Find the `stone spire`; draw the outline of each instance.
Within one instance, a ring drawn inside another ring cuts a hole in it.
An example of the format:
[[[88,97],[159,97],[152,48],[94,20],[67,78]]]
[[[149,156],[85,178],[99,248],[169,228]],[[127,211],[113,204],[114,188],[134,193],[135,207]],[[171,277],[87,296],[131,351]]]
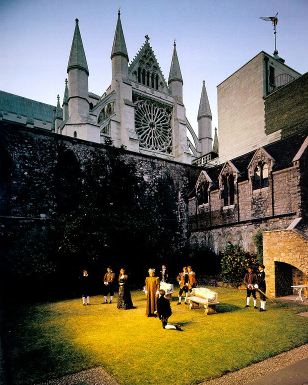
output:
[[[203,81],[203,83],[200,101],[199,107],[197,120],[202,119],[200,118],[205,117],[212,118],[211,110],[210,107],[207,94],[205,85],[205,81]]]
[[[63,119],[65,122],[68,118],[68,100],[69,96],[68,85],[68,81],[69,80],[65,79],[65,89],[64,94],[62,108],[63,106]]]
[[[183,85],[183,80],[181,72],[178,58],[177,53],[176,47],[176,43],[174,40],[174,46],[172,60],[169,74],[168,83],[169,84],[173,81],[178,81],[182,83]]]
[[[176,49],[176,43],[174,40],[174,46],[172,59],[170,69],[168,81],[169,89],[171,94],[175,99],[178,103],[183,103],[183,81]]]
[[[62,110],[60,106],[60,97],[61,96],[57,95],[57,103],[55,117],[61,119],[62,119]]]
[[[213,146],[213,152],[217,154],[219,154],[219,145],[217,132],[217,128],[215,126],[215,132]]]
[[[68,63],[67,72],[68,72],[72,69],[76,68],[85,71],[89,76],[89,72],[86,58],[84,50],[80,32],[79,27],[79,20],[75,19],[76,22],[74,34],[71,49]]]
[[[204,80],[203,83],[200,101],[197,119],[198,123],[198,136],[200,144],[201,154],[203,155],[208,153],[212,151],[212,141],[213,143],[212,134],[212,116],[210,107],[207,94]]]
[[[115,32],[112,50],[111,55],[111,59],[113,59],[113,57],[117,55],[124,56],[129,62],[128,54],[125,41],[124,35],[121,22],[120,13],[120,9],[118,12],[118,18]]]
[[[55,127],[55,132],[58,133],[59,133],[59,129],[62,122],[62,110],[60,106],[60,98],[58,94],[57,97],[57,105],[55,111],[55,121],[54,123]]]

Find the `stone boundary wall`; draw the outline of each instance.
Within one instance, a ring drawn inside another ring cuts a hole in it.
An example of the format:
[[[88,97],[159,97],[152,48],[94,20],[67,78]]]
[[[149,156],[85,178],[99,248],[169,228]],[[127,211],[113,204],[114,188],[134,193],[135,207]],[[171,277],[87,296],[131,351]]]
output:
[[[276,297],[276,285],[275,266],[275,262],[282,262],[288,264],[297,269],[302,273],[302,284],[308,284],[308,237],[296,230],[277,230],[273,231],[265,231],[263,234],[263,260],[266,270],[267,294],[271,297]],[[299,282],[294,282],[293,284],[299,284]]]
[[[240,223],[231,224],[223,226],[218,226],[215,228],[208,229],[204,231],[194,231],[190,237],[190,243],[192,248],[196,248],[196,245],[209,247],[213,251],[216,253],[222,252],[225,248],[228,241],[229,242],[242,246],[247,252],[256,253],[253,237],[259,230],[263,231],[274,230],[288,227],[296,217],[294,213],[292,215],[259,219],[255,220],[247,221]]]

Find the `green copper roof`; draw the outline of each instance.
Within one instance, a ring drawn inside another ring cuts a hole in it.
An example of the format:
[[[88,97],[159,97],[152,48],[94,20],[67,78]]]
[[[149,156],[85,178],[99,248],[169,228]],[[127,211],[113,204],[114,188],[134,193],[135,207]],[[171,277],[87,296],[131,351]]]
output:
[[[70,69],[78,68],[77,69],[84,70],[89,76],[89,72],[86,58],[84,50],[78,23],[80,22],[76,18],[76,22],[75,29],[72,44],[70,54],[67,70],[68,73]]]
[[[172,59],[169,76],[168,80],[168,84],[172,81],[180,81],[182,84],[183,82],[182,76],[181,72],[178,58],[176,48],[176,44],[174,41],[174,46]]]
[[[0,111],[1,111],[27,117],[33,119],[40,120],[44,122],[49,122],[53,123],[54,119],[55,106],[50,105],[9,93],[0,90]]]
[[[111,55],[111,59],[116,55],[121,55],[125,57],[126,57],[128,61],[128,54],[127,50],[124,36],[120,17],[120,10],[118,13],[118,18],[115,32],[112,50]]]
[[[211,150],[217,154],[219,154],[219,145],[217,132],[217,128],[215,126],[215,132],[213,144],[213,149]]]
[[[210,107],[207,94],[205,85],[205,81],[203,81],[202,91],[200,101],[198,113],[198,120],[202,117],[208,117],[212,118],[211,110]]]

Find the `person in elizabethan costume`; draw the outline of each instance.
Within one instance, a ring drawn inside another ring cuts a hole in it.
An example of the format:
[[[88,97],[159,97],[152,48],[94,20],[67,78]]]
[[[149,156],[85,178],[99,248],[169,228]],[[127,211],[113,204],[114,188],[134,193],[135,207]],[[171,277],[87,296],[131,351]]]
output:
[[[118,279],[119,287],[118,297],[117,308],[120,309],[128,310],[129,309],[133,309],[134,307],[132,302],[130,290],[128,284],[128,276],[129,275],[125,274],[125,269],[121,267]]]
[[[248,267],[247,270],[247,271],[244,277],[244,283],[247,289],[246,304],[245,308],[246,307],[249,307],[250,300],[250,296],[252,296],[253,297],[254,309],[258,309],[257,306],[256,294],[257,280],[257,276],[253,271],[252,267]]]
[[[185,293],[185,304],[189,303],[187,302],[189,281],[189,277],[187,267],[183,267],[183,271],[177,276],[177,280],[179,284],[180,288],[179,292],[178,305],[182,304],[181,303],[182,298],[182,294]]]
[[[86,305],[90,305],[90,283],[88,271],[85,268],[82,272],[81,281],[81,287],[82,301],[84,306]]]
[[[257,279],[258,289],[260,297],[260,312],[265,311],[266,299],[267,298],[265,294],[266,292],[266,288],[265,273],[264,271],[265,267],[262,263],[258,268]]]
[[[104,286],[103,290],[104,298],[104,302],[102,303],[106,303],[108,302],[107,300],[108,294],[110,297],[109,303],[111,304],[113,299],[114,294],[115,274],[112,269],[111,267],[108,267],[103,279]]]
[[[162,265],[161,268],[160,274],[160,278],[161,282],[163,282],[167,283],[168,281],[168,271],[166,266],[164,265]]]
[[[163,289],[159,289],[159,297],[157,300],[157,312],[158,316],[162,323],[162,327],[165,329],[176,330],[183,330],[177,325],[169,324],[168,321],[169,318],[172,314],[171,306],[169,301],[165,296],[165,292]]]
[[[149,317],[153,316],[155,317],[156,316],[157,306],[157,295],[159,288],[159,278],[155,276],[155,269],[150,268],[148,271],[149,275],[146,279],[145,282],[145,291],[147,296],[146,311],[146,315]]]
[[[188,275],[188,288],[191,293],[192,289],[196,287],[197,285],[196,275],[194,271],[193,271],[191,266],[189,266],[187,267]]]

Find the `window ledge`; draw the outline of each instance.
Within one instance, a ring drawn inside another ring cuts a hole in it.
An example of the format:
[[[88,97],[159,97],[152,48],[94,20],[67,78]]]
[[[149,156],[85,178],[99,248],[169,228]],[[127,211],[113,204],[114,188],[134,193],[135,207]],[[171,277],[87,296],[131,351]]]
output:
[[[224,206],[223,205],[223,210],[225,210],[234,209],[235,205],[233,204],[234,205]]]
[[[268,190],[269,188],[269,186],[265,187],[252,190],[253,193],[255,194],[264,192]]]

